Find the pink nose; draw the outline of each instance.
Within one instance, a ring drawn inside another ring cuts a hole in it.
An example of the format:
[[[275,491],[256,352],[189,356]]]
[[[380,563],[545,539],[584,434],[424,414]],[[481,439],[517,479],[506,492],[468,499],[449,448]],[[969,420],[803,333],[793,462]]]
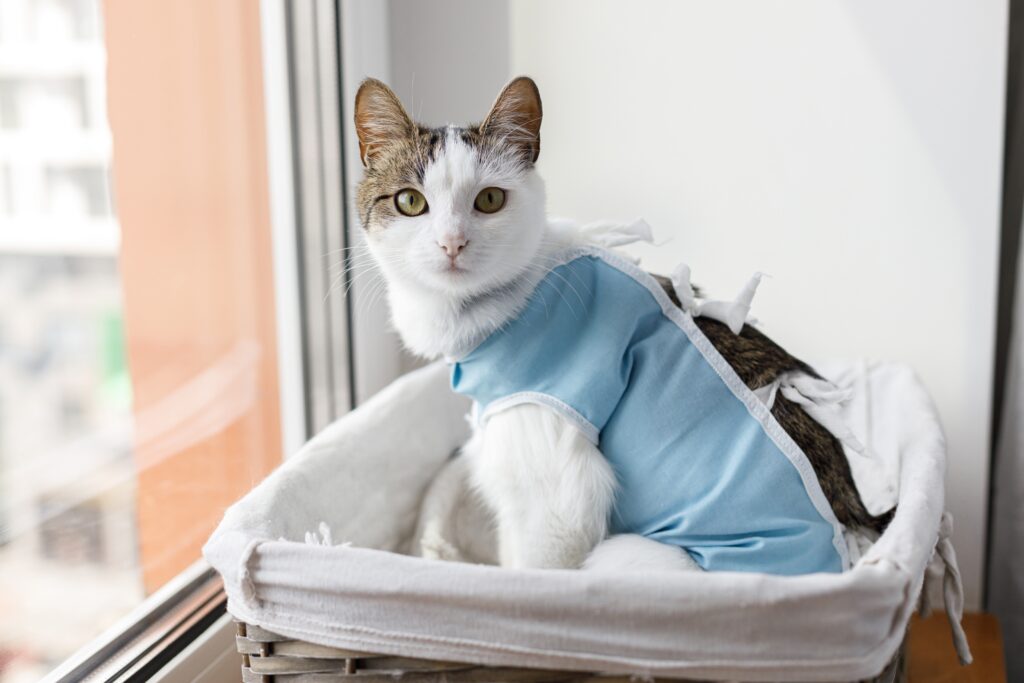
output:
[[[468,243],[468,239],[461,235],[447,235],[437,242],[439,246],[445,251],[449,258],[454,259],[465,247]]]

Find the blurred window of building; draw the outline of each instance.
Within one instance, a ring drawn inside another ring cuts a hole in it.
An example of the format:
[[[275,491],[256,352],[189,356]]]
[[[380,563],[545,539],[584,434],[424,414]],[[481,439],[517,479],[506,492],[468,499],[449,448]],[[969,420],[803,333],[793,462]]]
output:
[[[144,598],[134,539],[136,480],[132,457],[131,398],[121,334],[122,296],[118,267],[119,231],[110,201],[111,138],[105,111],[105,57],[99,30],[99,5],[91,0],[5,0],[0,5],[0,405],[0,652],[0,681],[36,680]],[[61,623],[57,638],[43,637]]]
[[[200,557],[199,549],[226,507],[280,462],[272,265],[268,217],[257,3],[175,3],[86,0],[1,0],[0,5],[0,683],[39,680]]]

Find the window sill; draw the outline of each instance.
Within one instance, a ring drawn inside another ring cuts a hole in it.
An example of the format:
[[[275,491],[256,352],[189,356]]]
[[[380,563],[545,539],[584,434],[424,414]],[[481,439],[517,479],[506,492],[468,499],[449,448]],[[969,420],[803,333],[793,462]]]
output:
[[[43,679],[45,683],[61,683],[84,680],[111,682],[148,680],[157,676],[169,681],[182,680],[174,677],[174,670],[186,671],[186,653],[203,651],[207,656],[215,655],[214,650],[224,637],[221,633],[225,628],[231,635],[231,623],[225,611],[226,599],[220,578],[204,561],[199,561],[155,593],[130,614]],[[195,669],[200,672],[215,663],[211,660]]]

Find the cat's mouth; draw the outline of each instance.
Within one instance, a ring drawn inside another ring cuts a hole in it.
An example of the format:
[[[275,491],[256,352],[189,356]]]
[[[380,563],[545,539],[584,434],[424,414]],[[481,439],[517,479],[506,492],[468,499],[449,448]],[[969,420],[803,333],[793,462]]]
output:
[[[463,275],[469,272],[469,269],[466,267],[463,259],[458,258],[452,259],[450,258],[445,261],[438,264],[438,269],[442,276],[451,276],[453,277]]]

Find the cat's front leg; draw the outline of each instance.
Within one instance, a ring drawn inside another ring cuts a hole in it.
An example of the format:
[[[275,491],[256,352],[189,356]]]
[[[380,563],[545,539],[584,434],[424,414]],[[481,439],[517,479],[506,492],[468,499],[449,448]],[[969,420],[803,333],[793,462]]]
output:
[[[474,482],[497,517],[500,561],[503,566],[542,568],[578,568],[595,545],[606,536],[615,487],[614,475],[606,459],[576,426],[548,408],[532,404],[522,404],[503,411],[489,418],[473,458]]]

